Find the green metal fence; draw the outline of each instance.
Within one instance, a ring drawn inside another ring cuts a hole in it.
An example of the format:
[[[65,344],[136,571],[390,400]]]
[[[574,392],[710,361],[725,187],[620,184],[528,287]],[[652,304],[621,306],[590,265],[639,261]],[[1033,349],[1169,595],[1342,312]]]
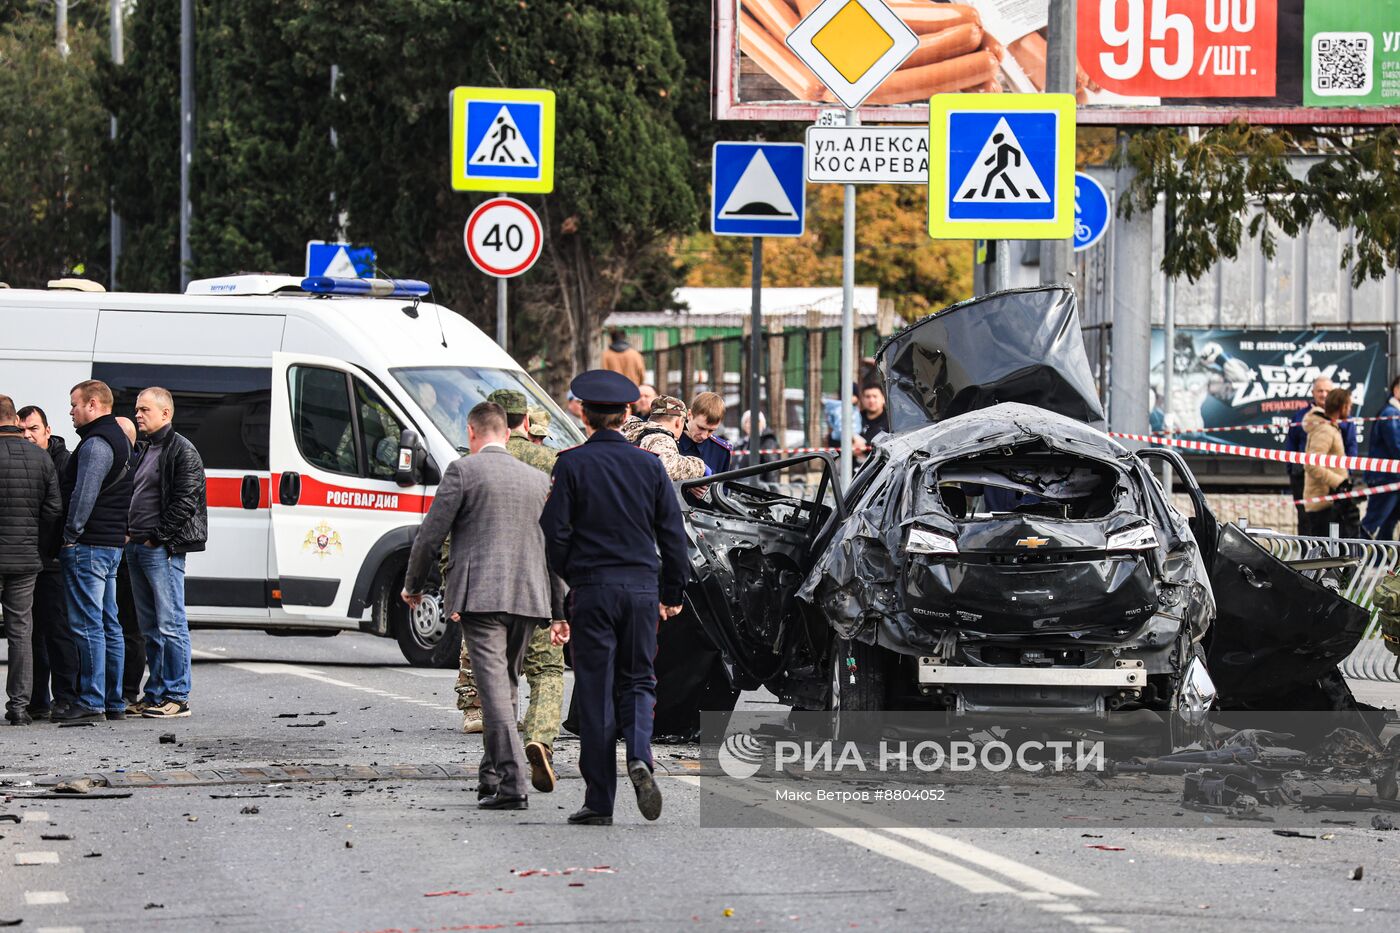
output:
[[[837,399],[843,392],[842,385],[858,381],[859,372],[840,379],[840,328],[789,327],[763,335],[760,410],[784,447],[825,446],[828,437],[822,399]],[[701,391],[719,391],[726,400],[725,422],[730,438],[737,440],[740,414],[749,408],[749,335],[702,337],[670,346],[655,346],[643,352],[650,380],[660,394],[673,395],[688,401]],[[856,330],[857,360],[873,356],[881,338],[875,326],[864,326]],[[783,405],[771,405],[769,399],[783,399]]]

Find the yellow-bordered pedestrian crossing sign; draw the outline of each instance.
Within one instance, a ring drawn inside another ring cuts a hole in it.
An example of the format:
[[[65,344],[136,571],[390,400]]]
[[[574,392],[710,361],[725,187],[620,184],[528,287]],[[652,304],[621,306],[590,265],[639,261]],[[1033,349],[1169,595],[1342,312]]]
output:
[[[941,94],[930,100],[929,193],[929,234],[936,239],[1060,239],[1074,235],[1075,98],[1068,94]]]
[[[547,193],[552,191],[554,174],[555,96],[551,90],[456,87],[451,94],[452,132],[451,174],[453,190],[519,193]]]

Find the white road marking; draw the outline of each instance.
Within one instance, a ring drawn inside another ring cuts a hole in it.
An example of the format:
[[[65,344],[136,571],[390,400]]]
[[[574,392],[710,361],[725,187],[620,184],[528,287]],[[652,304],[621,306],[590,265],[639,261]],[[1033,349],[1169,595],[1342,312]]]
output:
[[[82,927],[42,927],[35,931],[35,933],[85,933]]]
[[[1083,897],[1097,897],[1096,892],[1030,866],[970,844],[924,828],[893,828],[888,831],[950,856],[956,857],[1003,876],[1022,883],[1031,889],[1055,895]]]
[[[300,677],[339,687],[398,701],[411,703],[440,711],[457,712],[456,707],[437,704],[417,698],[409,697],[362,685],[330,677],[318,670],[297,665],[274,662],[227,662],[227,667],[262,675],[283,675]]]
[[[69,903],[69,899],[65,892],[59,891],[27,891],[24,896],[26,905],[33,906]]]
[[[1053,913],[1078,913],[1082,911],[1078,906],[1071,903],[1060,901],[1038,903],[1036,906],[1045,911]]]
[[[415,676],[422,678],[439,679],[454,678],[458,675],[456,671],[444,669],[391,668],[400,673]]]
[[[829,827],[816,825],[817,816],[792,808],[787,815],[816,829],[914,867],[977,894],[1011,894],[1030,902],[1040,909],[1095,933],[1130,933],[1126,928],[1105,926],[1102,918],[1082,913],[1081,908],[1060,898],[1064,896],[1098,897],[1096,892],[1032,867],[965,842],[926,829],[908,828]],[[1020,890],[965,866],[893,839],[890,835],[897,835],[1008,878],[1033,890]],[[701,778],[695,775],[671,774],[672,779],[701,787]],[[849,820],[849,814],[816,804],[807,804],[806,809],[820,809]],[[711,792],[725,794],[723,787],[710,787]]]
[[[15,866],[23,866],[49,864],[58,864],[60,860],[57,852],[49,851],[41,851],[37,852],[16,852],[15,857]]]
[[[816,827],[824,832],[920,869],[941,878],[970,892],[979,894],[996,893],[1012,894],[1015,890],[1007,885],[965,867],[896,841],[871,830],[858,828]]]
[[[23,814],[23,822],[27,823],[42,822],[49,822],[49,813],[46,811],[30,811]]]

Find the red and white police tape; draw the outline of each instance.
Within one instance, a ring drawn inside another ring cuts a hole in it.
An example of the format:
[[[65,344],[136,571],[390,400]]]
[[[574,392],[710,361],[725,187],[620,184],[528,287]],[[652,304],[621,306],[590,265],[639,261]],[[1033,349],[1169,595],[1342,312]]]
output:
[[[1258,433],[1273,431],[1285,431],[1294,426],[1294,422],[1286,424],[1269,423],[1181,429],[1161,430],[1155,433],[1163,435],[1198,434],[1212,434],[1243,431]],[[1360,416],[1352,417],[1338,423],[1364,423],[1392,420],[1400,420],[1400,415],[1395,416]]]
[[[1159,444],[1206,452],[1307,465],[1316,465],[1330,468],[1382,472],[1400,474],[1400,460],[1393,459],[1314,454],[1181,439],[1168,436],[1108,432],[1112,437],[1152,444]]]
[[[1379,458],[1325,455],[1247,447],[1235,445],[1185,440],[1161,435],[1143,435],[1118,432],[1107,432],[1115,438],[1165,445],[1206,452],[1307,465],[1317,465],[1331,468],[1400,474],[1400,460]],[[1377,493],[1400,490],[1400,482],[1396,482],[1318,497],[1294,500],[1295,505],[1364,497]]]

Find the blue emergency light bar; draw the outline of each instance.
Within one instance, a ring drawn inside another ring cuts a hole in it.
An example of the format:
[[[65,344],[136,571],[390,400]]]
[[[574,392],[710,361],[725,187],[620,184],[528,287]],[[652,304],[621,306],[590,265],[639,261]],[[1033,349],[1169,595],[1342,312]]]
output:
[[[301,287],[304,291],[315,294],[326,295],[360,296],[402,298],[415,298],[427,296],[432,289],[428,283],[418,280],[314,276],[302,279]]]

